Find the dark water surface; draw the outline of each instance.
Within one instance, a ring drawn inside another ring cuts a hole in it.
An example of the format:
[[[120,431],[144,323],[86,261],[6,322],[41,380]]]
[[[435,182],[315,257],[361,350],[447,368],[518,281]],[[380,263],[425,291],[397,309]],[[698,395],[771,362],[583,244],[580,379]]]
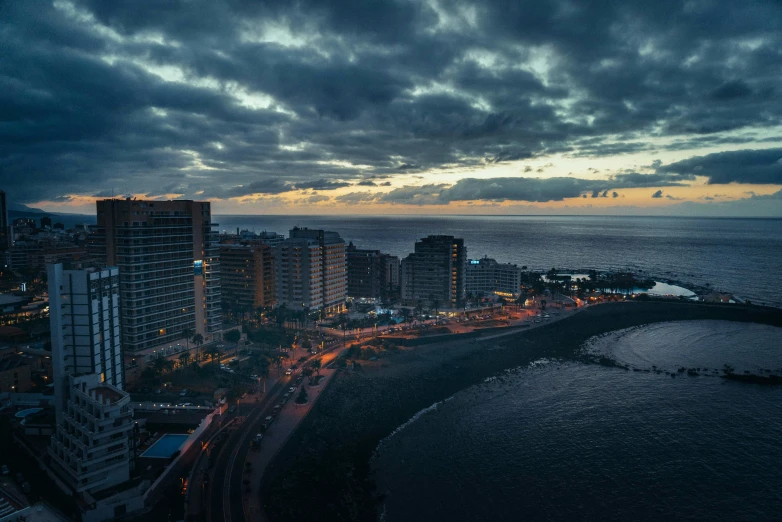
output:
[[[374,461],[377,485],[386,494],[384,519],[388,522],[442,520],[476,521],[555,520],[653,520],[666,519],[773,520],[782,512],[782,388],[727,382],[714,375],[694,377],[638,372],[590,364],[546,362],[467,389],[425,413],[382,443]],[[698,366],[721,367],[724,361],[740,367],[770,366],[782,369],[782,328],[720,321],[662,323],[618,332],[589,341],[588,348],[612,354],[619,362],[670,367],[688,362]]]
[[[361,248],[378,249],[402,257],[413,251],[414,242],[427,234],[448,234],[464,238],[470,256],[475,258],[487,255],[503,262],[512,262],[538,269],[563,268],[625,269],[642,270],[659,278],[670,278],[701,286],[710,284],[715,288],[753,301],[782,306],[782,219],[732,219],[592,216],[394,216],[369,217],[323,216],[216,216],[222,230],[248,229],[276,231],[287,236],[288,230],[296,225],[333,230]]]

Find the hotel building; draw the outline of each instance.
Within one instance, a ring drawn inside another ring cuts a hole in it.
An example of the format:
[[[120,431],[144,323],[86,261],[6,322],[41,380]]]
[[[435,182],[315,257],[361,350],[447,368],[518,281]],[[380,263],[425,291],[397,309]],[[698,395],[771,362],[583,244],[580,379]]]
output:
[[[146,354],[147,358],[162,353],[169,355],[175,353],[171,344],[181,340],[185,331],[201,334],[206,342],[218,338],[222,327],[220,271],[218,233],[212,229],[210,203],[186,200],[164,201],[123,200],[111,199],[97,202],[97,224],[94,241],[105,256],[105,264],[118,266],[121,293],[122,343],[127,354],[135,356]]]
[[[442,307],[462,307],[465,294],[465,271],[467,250],[464,244],[464,240],[444,235],[431,235],[415,243],[415,251],[402,260],[400,281],[402,301],[406,304],[416,304],[420,301],[432,304],[436,299]]]
[[[260,308],[273,306],[275,301],[275,281],[272,249],[269,245],[258,242],[246,244],[220,244],[220,251],[222,304],[227,309],[250,311]]]
[[[469,260],[466,266],[466,292],[474,295],[489,294],[493,293],[503,297],[514,298],[519,297],[521,284],[521,270],[516,264],[499,263],[495,260],[485,257],[478,260]]]
[[[304,308],[312,310],[321,310],[326,314],[340,313],[343,309],[347,295],[347,267],[345,241],[335,232],[295,227],[290,232],[289,238],[278,245],[275,250],[275,262],[277,266],[277,305],[284,304],[289,308],[297,310]]]
[[[399,280],[399,259],[395,256],[384,254],[377,250],[357,249],[351,241],[347,248],[348,296],[356,298],[389,298],[398,290]]]

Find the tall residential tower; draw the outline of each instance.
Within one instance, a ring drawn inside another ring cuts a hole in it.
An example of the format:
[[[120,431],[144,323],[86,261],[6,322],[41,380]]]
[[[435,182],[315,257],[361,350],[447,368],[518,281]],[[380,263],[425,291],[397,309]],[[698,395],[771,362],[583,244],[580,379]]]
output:
[[[95,241],[99,246],[98,251],[105,253],[105,263],[119,267],[122,322],[122,341],[125,351],[130,354],[173,353],[172,343],[182,340],[184,332],[200,333],[206,341],[218,337],[222,327],[219,248],[217,231],[212,230],[210,203],[186,200],[164,201],[149,201],[130,199],[97,200],[97,223]]]
[[[53,469],[75,494],[88,497],[129,480],[132,463],[132,438],[133,426],[129,395],[123,391],[124,381],[120,335],[120,291],[119,272],[116,267],[99,270],[64,270],[62,264],[48,265],[50,320],[55,393],[56,430],[51,439],[49,454]]]
[[[404,303],[415,304],[419,301],[430,303],[437,301],[441,307],[457,307],[462,306],[465,294],[465,274],[467,250],[464,245],[465,240],[443,235],[431,235],[415,243],[415,251],[401,261],[401,296]]]

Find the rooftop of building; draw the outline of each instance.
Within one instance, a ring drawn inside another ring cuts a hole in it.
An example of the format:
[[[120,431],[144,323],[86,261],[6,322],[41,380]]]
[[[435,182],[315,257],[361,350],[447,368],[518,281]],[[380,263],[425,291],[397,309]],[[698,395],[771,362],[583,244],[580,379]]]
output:
[[[12,355],[0,358],[0,372],[11,370],[25,366],[29,364],[29,359],[18,355]]]
[[[107,398],[113,402],[120,400],[128,395],[118,390],[111,387],[105,386],[99,386],[89,390],[95,392],[96,396],[102,396],[105,398]]]

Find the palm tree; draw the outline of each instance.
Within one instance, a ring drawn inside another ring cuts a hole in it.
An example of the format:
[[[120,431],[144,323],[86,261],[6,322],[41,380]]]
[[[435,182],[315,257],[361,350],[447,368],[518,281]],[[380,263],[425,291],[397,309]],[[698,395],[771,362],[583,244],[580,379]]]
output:
[[[190,356],[189,352],[184,352],[180,354],[178,358],[180,362],[180,366],[182,367],[186,367],[187,366],[189,362]]]
[[[267,357],[263,357],[259,359],[258,371],[258,375],[263,379],[263,392],[266,393],[266,382],[270,374],[270,361]]]
[[[431,299],[432,305],[435,310],[435,325],[439,324],[439,311],[440,301],[437,297],[432,297]]]
[[[201,359],[200,354],[200,346],[203,344],[204,340],[202,334],[198,333],[197,332],[194,336],[193,334],[192,340],[197,349],[196,361]]]
[[[220,350],[216,345],[212,345],[208,348],[207,353],[212,361],[213,362],[214,362],[216,358],[219,362],[220,354]]]
[[[339,315],[339,323],[343,331],[343,347],[346,346],[346,337],[347,319],[347,315],[343,313]]]
[[[185,338],[186,342],[186,348],[189,352],[189,343],[194,334],[193,330],[189,327],[185,327],[182,332],[182,336]]]

